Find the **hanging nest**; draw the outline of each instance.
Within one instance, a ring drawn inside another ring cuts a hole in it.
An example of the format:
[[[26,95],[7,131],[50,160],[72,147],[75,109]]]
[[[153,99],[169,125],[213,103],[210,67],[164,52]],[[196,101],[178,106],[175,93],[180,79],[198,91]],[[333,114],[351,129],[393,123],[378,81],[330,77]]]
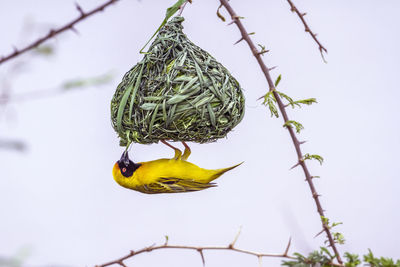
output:
[[[120,138],[120,145],[125,146],[131,142],[135,142],[143,144],[156,143],[160,140],[189,141],[201,143],[212,142],[227,135],[243,118],[245,100],[239,84],[229,71],[218,62],[208,53],[191,42],[182,31],[184,17],[175,17],[162,28],[142,60],[124,75],[122,82],[118,86],[111,102],[112,125]]]

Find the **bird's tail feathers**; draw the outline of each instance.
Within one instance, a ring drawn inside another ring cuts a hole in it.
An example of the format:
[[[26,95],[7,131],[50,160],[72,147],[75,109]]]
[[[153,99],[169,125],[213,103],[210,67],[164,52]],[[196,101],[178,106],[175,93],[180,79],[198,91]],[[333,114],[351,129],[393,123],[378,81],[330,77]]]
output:
[[[224,168],[216,170],[216,173],[212,176],[210,181],[212,181],[216,179],[226,172],[227,172],[235,168],[244,163],[244,161],[240,163],[230,167],[226,168]]]

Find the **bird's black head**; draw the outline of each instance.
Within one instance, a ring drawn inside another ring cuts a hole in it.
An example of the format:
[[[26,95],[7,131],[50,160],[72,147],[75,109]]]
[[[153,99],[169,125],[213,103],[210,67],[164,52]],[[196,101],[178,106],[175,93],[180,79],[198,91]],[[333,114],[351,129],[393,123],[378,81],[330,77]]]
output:
[[[121,158],[117,163],[121,173],[124,177],[131,177],[137,168],[138,168],[142,165],[135,163],[129,159],[129,156],[127,151],[124,151],[121,157]]]

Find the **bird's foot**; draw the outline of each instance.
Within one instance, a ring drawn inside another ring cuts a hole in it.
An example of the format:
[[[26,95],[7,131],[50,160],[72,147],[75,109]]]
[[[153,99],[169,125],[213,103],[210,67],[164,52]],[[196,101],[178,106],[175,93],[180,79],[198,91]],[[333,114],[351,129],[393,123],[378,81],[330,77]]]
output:
[[[177,148],[173,146],[164,140],[160,140],[162,143],[168,146],[173,149],[174,149],[175,153],[174,157],[173,158],[173,159],[178,160],[180,160],[182,156],[182,154],[181,150],[180,150]],[[186,147],[185,149],[185,154],[186,152]]]
[[[191,150],[189,146],[185,143],[187,142],[181,141],[185,148],[184,152],[181,158],[184,161],[186,161],[190,155],[191,154]]]

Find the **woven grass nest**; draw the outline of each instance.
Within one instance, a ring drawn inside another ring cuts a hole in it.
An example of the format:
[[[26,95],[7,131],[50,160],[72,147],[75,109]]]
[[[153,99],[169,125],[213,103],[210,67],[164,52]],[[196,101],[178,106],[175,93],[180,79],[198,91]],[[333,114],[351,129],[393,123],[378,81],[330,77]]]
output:
[[[126,73],[116,90],[111,102],[111,114],[113,127],[120,137],[120,145],[125,146],[132,142],[144,144],[156,143],[160,140],[189,141],[201,143],[212,142],[224,137],[243,119],[245,100],[240,85],[227,69],[218,62],[208,53],[191,42],[182,31],[184,18],[179,16],[174,18],[162,28],[142,60]]]

